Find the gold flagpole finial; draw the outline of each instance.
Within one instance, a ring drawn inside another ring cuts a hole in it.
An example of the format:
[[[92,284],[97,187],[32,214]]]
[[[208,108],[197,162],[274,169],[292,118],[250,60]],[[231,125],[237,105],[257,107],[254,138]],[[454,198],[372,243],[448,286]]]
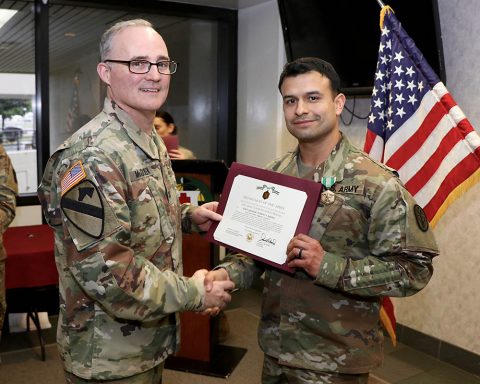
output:
[[[384,19],[386,12],[394,12],[392,8],[391,7],[387,5],[387,6],[384,5],[381,10],[380,15],[380,29],[384,29],[383,28]],[[380,0],[376,0],[380,3],[382,2]]]

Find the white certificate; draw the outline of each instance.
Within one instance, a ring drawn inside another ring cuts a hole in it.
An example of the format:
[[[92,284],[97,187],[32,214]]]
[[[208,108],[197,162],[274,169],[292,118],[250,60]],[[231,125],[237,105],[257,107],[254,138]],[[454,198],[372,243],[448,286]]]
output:
[[[263,258],[277,264],[285,264],[287,244],[294,235],[308,195],[303,191],[272,183],[266,183],[261,180],[238,174],[233,181],[228,200],[223,213],[223,217],[214,233],[214,239],[222,243],[226,243],[236,248]]]

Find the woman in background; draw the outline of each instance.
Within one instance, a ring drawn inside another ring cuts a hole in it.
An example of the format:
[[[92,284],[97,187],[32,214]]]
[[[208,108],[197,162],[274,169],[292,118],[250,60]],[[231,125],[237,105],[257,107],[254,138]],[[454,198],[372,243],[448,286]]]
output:
[[[178,145],[178,140],[173,147],[169,147],[169,142],[168,137],[173,136],[177,137],[177,127],[171,114],[163,110],[157,110],[154,121],[154,126],[157,133],[161,136],[165,143],[167,147],[171,159],[181,160],[188,159],[196,159],[196,157],[192,151],[184,147]]]

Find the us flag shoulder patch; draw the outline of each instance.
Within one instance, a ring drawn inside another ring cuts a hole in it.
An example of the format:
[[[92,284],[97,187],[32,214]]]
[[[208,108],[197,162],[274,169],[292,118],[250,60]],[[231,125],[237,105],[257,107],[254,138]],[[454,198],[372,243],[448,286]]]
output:
[[[62,178],[60,183],[61,185],[61,194],[62,196],[74,186],[76,185],[81,181],[86,178],[86,174],[81,161],[79,160],[68,170]]]

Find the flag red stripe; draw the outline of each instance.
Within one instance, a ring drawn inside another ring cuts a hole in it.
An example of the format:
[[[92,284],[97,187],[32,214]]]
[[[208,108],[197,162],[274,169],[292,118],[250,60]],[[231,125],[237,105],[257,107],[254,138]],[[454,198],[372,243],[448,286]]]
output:
[[[444,109],[441,103],[436,103],[427,115],[418,129],[402,146],[398,148],[396,152],[388,159],[386,164],[391,167],[398,170],[417,152],[431,133],[436,127],[445,114]]]
[[[479,167],[478,160],[474,154],[469,154],[450,171],[433,197],[423,208],[429,221],[431,221],[440,207],[451,192],[471,176]]]
[[[367,128],[367,133],[366,135],[364,147],[364,151],[369,154],[371,150],[374,142],[377,135],[372,131],[368,129]]]
[[[445,109],[444,110],[444,114],[448,114],[451,108],[452,108],[458,105],[456,103],[455,101],[449,93],[444,94],[440,100],[441,105],[442,104]]]
[[[461,134],[465,137],[472,132],[476,132],[472,126],[469,121],[465,118],[458,123],[458,127]],[[472,149],[474,153],[477,157],[480,165],[480,145],[479,147],[473,148]]]
[[[455,128],[452,128],[440,143],[437,149],[414,176],[405,184],[406,189],[414,196],[429,180],[439,168],[443,160],[457,143],[462,140]]]
[[[469,121],[465,118],[459,122],[457,126],[460,133],[465,137],[470,133],[474,131],[474,129],[471,125]]]

